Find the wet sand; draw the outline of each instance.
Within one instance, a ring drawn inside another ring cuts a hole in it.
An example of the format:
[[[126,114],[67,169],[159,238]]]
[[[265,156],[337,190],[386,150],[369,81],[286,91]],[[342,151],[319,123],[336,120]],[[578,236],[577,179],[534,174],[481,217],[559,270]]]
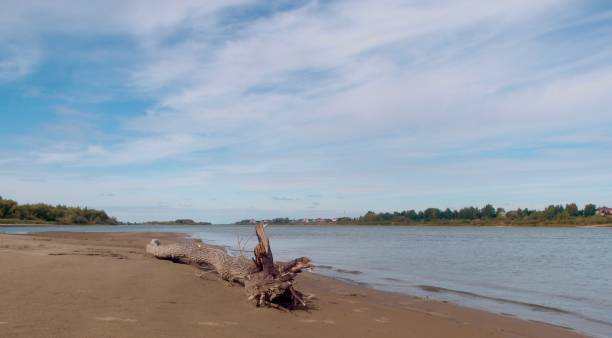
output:
[[[182,240],[181,234],[125,233],[49,233],[30,235],[0,235],[0,337],[319,337],[466,337],[582,337],[573,331],[547,324],[523,320],[437,301],[383,292],[345,283],[316,274],[306,273],[300,276],[298,288],[317,297],[312,310],[287,313],[276,310],[257,308],[247,301],[241,286],[232,286],[210,273],[203,273],[194,267],[155,259],[144,255],[144,246],[152,238],[161,238],[162,242]]]

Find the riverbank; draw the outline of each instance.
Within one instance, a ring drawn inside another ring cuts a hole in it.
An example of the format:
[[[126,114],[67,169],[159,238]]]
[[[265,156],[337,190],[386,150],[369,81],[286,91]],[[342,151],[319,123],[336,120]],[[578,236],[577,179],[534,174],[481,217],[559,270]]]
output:
[[[16,223],[14,224],[7,223],[3,224],[0,224],[0,228],[15,227],[47,227],[68,226],[72,226],[76,227],[85,226],[116,226],[118,225],[107,224],[109,225],[103,224],[67,224],[45,223]]]
[[[612,227],[612,217],[609,223],[595,224],[597,223],[575,224],[565,224],[561,223],[557,224],[536,225],[520,224],[492,224],[470,223],[434,223],[396,224],[360,224],[326,223],[315,223],[275,224],[271,225],[310,226],[360,226],[405,227],[480,227],[484,228],[491,227],[512,227],[523,228],[536,227],[583,228],[601,228]],[[179,226],[200,225],[204,226],[215,225],[220,225],[206,222],[198,222],[191,224],[152,222],[146,222],[144,223],[122,224],[67,224],[45,223],[0,223],[0,228],[19,227],[59,227],[104,226],[128,226],[141,225],[164,226],[170,226],[174,225]],[[229,225],[236,225],[234,224],[226,224]],[[239,224],[244,226],[246,224]]]
[[[431,300],[377,291],[309,273],[300,276],[299,287],[306,292],[316,294],[315,308],[310,311],[281,312],[277,310],[255,308],[245,298],[241,286],[229,287],[214,275],[201,273],[193,267],[153,259],[144,255],[144,245],[153,237],[168,241],[180,240],[183,235],[167,233],[49,233],[32,235],[0,235],[0,317],[0,336],[21,337],[83,337],[103,335],[117,337],[166,337],[170,336],[193,337],[205,335],[215,337],[447,337],[581,337],[577,333],[555,326],[518,319]]]

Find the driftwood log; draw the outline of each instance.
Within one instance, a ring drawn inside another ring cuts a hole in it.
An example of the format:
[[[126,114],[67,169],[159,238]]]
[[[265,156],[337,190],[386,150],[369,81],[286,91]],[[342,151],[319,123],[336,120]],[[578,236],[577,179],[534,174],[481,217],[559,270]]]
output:
[[[214,270],[224,280],[237,283],[244,286],[248,299],[252,301],[258,306],[267,306],[284,309],[292,309],[307,306],[307,298],[299,291],[294,288],[295,278],[301,271],[312,267],[310,259],[306,257],[298,258],[289,262],[274,262],[269,240],[265,231],[266,224],[257,224],[255,229],[258,241],[254,251],[254,258],[250,259],[243,255],[231,256],[222,248],[208,245],[199,241],[191,240],[183,243],[163,244],[157,239],[153,239],[146,247],[146,252],[157,258],[187,264],[193,264],[205,269]]]

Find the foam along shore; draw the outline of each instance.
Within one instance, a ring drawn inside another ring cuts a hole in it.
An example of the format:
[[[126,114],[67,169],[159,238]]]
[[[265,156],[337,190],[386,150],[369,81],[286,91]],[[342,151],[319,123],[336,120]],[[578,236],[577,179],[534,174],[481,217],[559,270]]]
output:
[[[29,235],[0,235],[0,337],[80,337],[101,336],[124,337],[283,337],[538,337],[582,337],[569,329],[486,312],[437,301],[378,291],[346,283],[311,273],[304,273],[298,280],[301,290],[317,295],[311,311],[282,312],[278,310],[255,307],[245,299],[243,288],[230,286],[213,274],[200,271],[191,266],[153,259],[144,254],[144,246],[152,237],[175,242],[183,239],[182,235],[165,233],[46,233]]]

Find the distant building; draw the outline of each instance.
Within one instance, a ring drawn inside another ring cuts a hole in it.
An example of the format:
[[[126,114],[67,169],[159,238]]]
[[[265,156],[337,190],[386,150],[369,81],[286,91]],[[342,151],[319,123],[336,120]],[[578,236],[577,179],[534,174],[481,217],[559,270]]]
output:
[[[597,214],[603,216],[612,216],[612,208],[603,207],[598,209]]]

